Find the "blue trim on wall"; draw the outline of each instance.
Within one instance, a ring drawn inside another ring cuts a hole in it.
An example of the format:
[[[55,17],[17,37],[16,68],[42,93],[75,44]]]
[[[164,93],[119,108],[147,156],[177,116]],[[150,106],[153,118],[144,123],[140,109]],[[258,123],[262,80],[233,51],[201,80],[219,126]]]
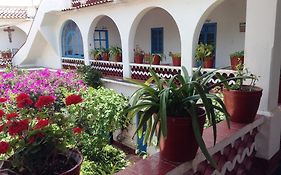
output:
[[[105,48],[108,49],[109,47],[108,31],[109,30],[95,30],[93,38],[94,40],[94,47],[97,49],[101,48]],[[97,38],[95,38],[96,34],[97,31],[99,37]],[[102,34],[104,33],[105,38],[102,37]],[[98,46],[96,45],[97,41],[99,43]],[[105,45],[102,44],[102,42],[105,42]]]

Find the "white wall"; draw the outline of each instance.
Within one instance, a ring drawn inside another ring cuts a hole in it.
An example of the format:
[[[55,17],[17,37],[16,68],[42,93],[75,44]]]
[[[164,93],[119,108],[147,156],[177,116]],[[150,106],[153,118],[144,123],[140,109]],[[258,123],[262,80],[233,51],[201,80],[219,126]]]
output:
[[[150,53],[151,51],[151,28],[154,28],[163,27],[164,48],[164,53],[166,57],[166,61],[164,58],[161,63],[171,63],[171,59],[169,56],[169,52],[178,53],[180,53],[181,48],[179,31],[177,26],[173,18],[164,10],[159,8],[155,8],[148,12],[141,20],[138,26],[135,37],[135,47],[138,45],[139,48],[145,51],[145,53]]]
[[[246,22],[246,4],[247,0],[227,0],[222,3],[216,8],[214,10],[209,16],[207,20],[210,20],[210,23],[217,23],[217,34],[216,57],[216,67],[220,68],[221,67],[230,66],[230,61],[229,54],[237,51],[244,50],[245,32],[239,32],[239,24],[242,22]]]
[[[16,27],[10,27],[16,31],[12,32],[12,42],[10,43],[9,41],[8,32],[4,32],[3,30],[7,28],[0,28],[0,40],[1,38],[0,47],[0,51],[3,51],[8,49],[12,49],[14,48],[19,49],[26,40],[27,34],[26,36],[25,32],[20,29]]]

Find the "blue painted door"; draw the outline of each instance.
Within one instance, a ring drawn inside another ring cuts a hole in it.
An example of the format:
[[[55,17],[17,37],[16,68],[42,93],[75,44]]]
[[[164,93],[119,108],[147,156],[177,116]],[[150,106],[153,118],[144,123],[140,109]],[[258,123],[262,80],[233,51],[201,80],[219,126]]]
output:
[[[217,28],[217,24],[215,23],[207,23],[203,25],[199,38],[199,42],[197,43],[212,44],[215,48],[216,46],[216,38]]]

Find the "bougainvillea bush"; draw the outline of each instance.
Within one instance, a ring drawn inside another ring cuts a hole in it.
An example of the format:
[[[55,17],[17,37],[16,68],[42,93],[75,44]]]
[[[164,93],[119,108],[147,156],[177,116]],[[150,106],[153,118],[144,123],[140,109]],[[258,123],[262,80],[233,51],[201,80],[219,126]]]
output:
[[[16,68],[13,68],[1,74],[0,79],[0,96],[4,97],[9,99],[14,94],[18,94],[23,92],[28,94],[37,95],[60,95],[60,88],[63,87],[69,90],[75,90],[77,91],[81,89],[85,88],[85,86],[79,75],[73,71],[63,71],[59,70],[55,71],[52,71],[48,69],[40,70],[26,71],[20,70]]]

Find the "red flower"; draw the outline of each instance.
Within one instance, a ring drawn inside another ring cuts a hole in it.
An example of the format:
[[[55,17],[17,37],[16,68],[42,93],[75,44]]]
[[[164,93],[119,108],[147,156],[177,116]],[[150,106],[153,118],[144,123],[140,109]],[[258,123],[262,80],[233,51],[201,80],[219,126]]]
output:
[[[25,93],[23,93],[19,94],[16,98],[17,106],[19,108],[24,108],[24,107],[32,105],[33,101],[31,100],[29,95]]]
[[[5,114],[3,110],[2,110],[0,110],[0,120]]]
[[[7,99],[5,98],[0,98],[0,103],[3,103],[7,101]]]
[[[5,126],[4,124],[2,125],[0,125],[0,132],[2,132]]]
[[[23,131],[28,129],[29,121],[26,119],[24,120],[11,122],[11,123],[8,129],[8,133],[12,136],[17,135],[15,134],[19,134]]]
[[[14,113],[7,114],[6,116],[7,120],[9,120],[13,118],[15,118],[19,116],[18,114],[14,112]]]
[[[38,133],[30,137],[28,141],[29,144],[32,144],[38,139],[45,137],[45,134],[41,132]]]
[[[83,101],[82,100],[82,99],[80,95],[71,94],[73,95],[68,95],[70,96],[66,97],[65,101],[67,106],[73,104],[77,104]]]
[[[40,129],[46,126],[48,126],[49,122],[49,120],[47,119],[40,119],[40,121],[39,119],[37,123],[34,127],[34,129]]]
[[[41,108],[45,106],[51,105],[53,102],[54,104],[55,98],[51,96],[40,96],[36,103],[35,102],[35,107],[37,108]]]
[[[7,152],[9,148],[9,143],[7,142],[1,141],[0,144],[0,154],[4,154],[7,153]]]
[[[80,134],[82,131],[82,129],[78,127],[76,127],[72,129],[73,133],[78,134]]]

